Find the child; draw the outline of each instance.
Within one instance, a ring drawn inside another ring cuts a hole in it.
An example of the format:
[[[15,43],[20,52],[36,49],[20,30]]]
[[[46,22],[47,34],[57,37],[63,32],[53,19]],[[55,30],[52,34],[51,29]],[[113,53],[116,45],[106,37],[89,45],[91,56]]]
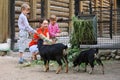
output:
[[[37,31],[32,28],[29,24],[26,16],[27,16],[28,12],[29,14],[30,6],[28,4],[24,3],[23,5],[22,3],[21,9],[21,13],[18,20],[19,34],[19,63],[21,63],[22,64],[24,60],[23,58],[23,54],[27,46],[25,45],[27,45],[26,42],[27,38],[28,40],[29,33],[36,33],[37,35]]]
[[[60,36],[60,30],[58,24],[56,23],[56,19],[57,20],[55,15],[51,15],[50,18],[50,23],[48,27],[49,32],[50,36],[50,38],[54,41],[52,42],[56,42],[57,38],[55,37]]]

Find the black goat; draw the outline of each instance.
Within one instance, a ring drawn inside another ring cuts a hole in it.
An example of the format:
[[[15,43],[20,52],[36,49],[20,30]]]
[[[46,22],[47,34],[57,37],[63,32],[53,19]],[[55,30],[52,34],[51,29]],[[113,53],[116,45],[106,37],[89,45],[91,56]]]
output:
[[[92,69],[89,73],[92,74],[92,73],[94,69],[94,61],[96,60],[97,63],[102,66],[102,71],[104,75],[104,67],[102,62],[100,58],[97,57],[98,49],[88,49],[90,50],[86,50],[81,52],[80,53],[75,59],[73,62],[73,67],[75,67],[81,64],[81,63],[85,63],[85,73],[87,71],[87,67],[88,63],[89,63]]]
[[[44,60],[45,69],[46,73],[49,69],[49,62],[50,60],[54,60],[57,61],[58,65],[59,64],[58,70],[57,68],[56,73],[57,74],[61,71],[62,67],[62,60],[65,62],[66,66],[66,71],[65,71],[67,74],[68,70],[68,64],[67,55],[68,54],[64,53],[64,50],[68,49],[67,48],[67,46],[61,43],[58,43],[50,45],[43,45],[43,40],[41,39],[38,40],[38,45],[39,53],[43,60]]]

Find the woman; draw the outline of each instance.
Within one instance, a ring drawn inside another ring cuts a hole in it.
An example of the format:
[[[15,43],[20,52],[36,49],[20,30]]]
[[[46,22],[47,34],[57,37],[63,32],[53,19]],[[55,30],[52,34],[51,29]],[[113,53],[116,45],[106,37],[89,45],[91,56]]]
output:
[[[49,36],[48,27],[48,21],[45,19],[41,19],[40,23],[40,27],[36,30],[37,32],[38,34],[36,34],[33,35],[33,39],[32,40],[29,44],[29,49],[31,54],[32,52],[32,60],[37,60],[38,49],[37,46],[38,39],[40,39],[40,36],[38,35],[39,33],[42,37],[43,37],[48,40],[49,40]]]

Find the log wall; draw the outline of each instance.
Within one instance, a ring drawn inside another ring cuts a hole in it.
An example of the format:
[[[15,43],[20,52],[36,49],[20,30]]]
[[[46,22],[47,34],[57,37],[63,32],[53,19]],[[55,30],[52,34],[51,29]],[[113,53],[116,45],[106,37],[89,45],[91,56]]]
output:
[[[74,0],[44,0],[45,3],[44,8],[44,16],[45,18],[49,18],[51,14],[52,15],[53,14],[57,16],[57,18],[61,18],[66,19],[72,18],[72,17],[74,14]],[[28,19],[40,19],[41,17],[41,0],[23,0],[25,1],[21,0],[15,0],[15,29],[16,33],[17,33],[19,29],[18,30],[18,26],[17,24],[18,18],[20,14],[21,11],[20,6],[23,4],[21,3],[27,2],[30,6],[31,7],[30,14],[28,17]],[[71,21],[69,22],[65,23],[67,22],[58,23],[60,28],[62,32],[66,32],[68,33],[72,31],[70,31],[72,27],[72,23]],[[30,25],[35,28],[39,26],[39,24],[37,23],[34,23],[30,24]]]

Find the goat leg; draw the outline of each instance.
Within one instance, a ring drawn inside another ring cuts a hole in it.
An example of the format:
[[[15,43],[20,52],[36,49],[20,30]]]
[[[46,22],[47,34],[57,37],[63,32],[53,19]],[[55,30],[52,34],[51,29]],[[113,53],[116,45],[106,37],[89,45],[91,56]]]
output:
[[[88,71],[87,70],[87,67],[88,63],[85,63],[85,68],[84,72]]]
[[[56,69],[56,74],[59,74],[60,70],[61,72],[62,66],[59,66],[57,70]]]
[[[66,63],[66,68],[65,73],[68,73],[68,63]]]
[[[89,74],[92,74],[94,69],[93,67],[89,72]]]
[[[49,62],[47,61],[45,61],[45,67],[44,71],[47,72],[49,69]]]
[[[64,63],[65,61],[66,67],[65,73],[68,73],[68,63],[67,58],[63,58]]]

